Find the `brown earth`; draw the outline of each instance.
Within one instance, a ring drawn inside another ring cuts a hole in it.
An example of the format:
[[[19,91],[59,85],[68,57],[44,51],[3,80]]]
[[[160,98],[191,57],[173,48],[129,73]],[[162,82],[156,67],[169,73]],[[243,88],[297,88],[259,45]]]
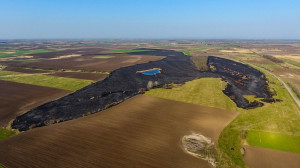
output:
[[[299,168],[300,166],[300,154],[288,152],[280,151],[269,149],[256,147],[250,146],[245,146],[246,151],[244,159],[246,164],[251,168]]]
[[[185,135],[194,133],[198,133],[211,138],[216,143],[221,131],[227,124],[237,116],[237,113],[230,111],[169,100],[142,95],[138,95],[116,106],[101,112],[74,120],[30,130],[0,142],[0,163],[9,168],[14,167],[32,168],[49,167],[98,167],[121,168],[129,167],[144,168],[187,168],[209,168],[212,166],[207,162],[192,156],[184,152],[181,142],[181,138]]]
[[[114,57],[107,59],[103,59],[95,58],[95,55],[91,56],[86,56],[74,57],[62,59],[56,59],[52,60],[46,59],[42,59],[38,62],[30,62],[8,61],[0,61],[1,64],[4,65],[9,66],[30,67],[42,69],[55,69],[57,70],[62,69],[77,70],[100,71],[111,71],[119,68],[133,65],[137,64],[146,63],[152,61],[156,61],[161,59],[165,57],[161,56],[148,56],[144,55],[140,56],[123,54],[117,54],[113,55],[109,55]]]
[[[84,79],[98,81],[102,80],[108,76],[108,74],[94,73],[88,73],[72,72],[54,72],[56,73],[48,74],[52,76],[66,77],[71,78]]]
[[[71,92],[68,91],[52,88],[45,87],[18,83],[0,80],[0,94],[1,92],[0,101],[0,127],[4,127],[12,120],[17,116],[33,108],[55,99],[59,98]]]
[[[48,71],[38,70],[30,69],[26,69],[19,67],[7,67],[3,70],[7,71],[11,71],[23,73],[32,73],[30,74],[37,73],[44,73]]]
[[[53,71],[41,70],[27,69],[19,67],[7,67],[3,70],[10,71],[25,73],[33,74],[40,73],[49,73],[48,75],[54,76],[65,77],[71,78],[84,79],[97,81],[102,80],[107,77],[108,74],[100,73],[91,73],[73,72],[57,72]]]
[[[254,64],[272,64],[272,62],[266,59],[262,59],[256,58],[258,59],[247,60],[247,62]]]

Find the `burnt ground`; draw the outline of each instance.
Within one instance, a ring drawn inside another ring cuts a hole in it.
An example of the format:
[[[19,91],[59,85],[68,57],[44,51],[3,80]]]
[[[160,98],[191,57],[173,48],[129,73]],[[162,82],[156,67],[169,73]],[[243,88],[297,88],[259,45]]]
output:
[[[267,84],[265,76],[259,71],[249,66],[226,59],[210,56],[208,59],[208,64],[215,67],[215,70],[203,72],[198,71],[188,56],[184,55],[183,53],[170,50],[152,49],[150,51],[127,53],[133,55],[142,55],[167,56],[162,60],[120,68],[112,72],[107,78],[102,81],[97,82],[79,90],[58,100],[47,103],[36,108],[16,118],[12,124],[12,128],[24,131],[35,127],[39,127],[59,122],[70,120],[94,113],[95,113],[110,107],[138,94],[142,94],[149,86],[149,82],[155,84],[155,87],[162,87],[166,84],[175,83],[181,84],[198,78],[207,77],[219,77],[229,83],[223,92],[232,99],[236,103],[238,107],[245,108],[252,108],[258,105],[250,104],[248,100],[243,97],[243,95],[254,95],[261,98],[271,97],[266,88]],[[148,76],[135,72],[153,68],[162,68],[161,74],[153,76]]]

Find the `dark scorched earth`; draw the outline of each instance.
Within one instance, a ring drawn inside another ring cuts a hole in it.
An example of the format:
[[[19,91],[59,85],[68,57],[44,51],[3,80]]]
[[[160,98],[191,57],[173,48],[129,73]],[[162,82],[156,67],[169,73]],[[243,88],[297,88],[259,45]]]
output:
[[[254,95],[260,98],[268,98],[272,97],[267,88],[268,85],[265,76],[259,71],[249,66],[229,60],[212,56],[208,57],[207,64],[215,67],[213,71],[211,70],[204,72],[198,71],[190,58],[182,53],[170,50],[152,49],[147,49],[148,51],[128,53],[130,54],[143,55],[166,56],[166,58],[158,61],[135,65],[118,69],[110,73],[108,77],[102,81],[97,82],[59,99],[45,104],[31,110],[24,114],[17,117],[12,124],[12,128],[24,131],[32,128],[39,127],[64,121],[70,120],[94,113],[95,113],[110,107],[138,94],[141,94],[150,87],[161,87],[172,83],[181,84],[199,78],[208,77],[221,78],[229,83],[223,92],[228,96],[236,103],[238,107],[245,108],[252,108],[260,106],[260,102],[249,103],[249,101],[242,96],[245,95]],[[161,73],[153,76],[148,76],[135,72],[143,70],[152,69],[153,68],[162,68]]]

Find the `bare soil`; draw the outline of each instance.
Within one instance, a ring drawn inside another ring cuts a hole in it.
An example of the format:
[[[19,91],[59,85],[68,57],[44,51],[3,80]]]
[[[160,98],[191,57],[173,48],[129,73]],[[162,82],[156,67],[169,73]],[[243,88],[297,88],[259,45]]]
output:
[[[121,168],[127,167],[150,168],[212,168],[209,163],[186,153],[182,145],[181,140],[183,136],[194,133],[198,133],[211,138],[216,143],[222,129],[232,120],[237,116],[237,113],[225,110],[169,100],[142,95],[138,95],[117,106],[113,107],[102,112],[78,119],[49,126],[30,130],[0,142],[0,163],[9,168],[20,167],[28,168],[53,167],[98,167]]]
[[[12,120],[17,116],[33,108],[55,99],[59,98],[69,93],[69,91],[52,88],[45,87],[18,83],[6,81],[0,81],[0,94],[1,92],[0,101],[0,126],[3,127],[5,126]]]
[[[3,70],[7,71],[11,71],[25,73],[31,73],[29,74],[38,73],[44,73],[48,71],[39,70],[29,69],[27,69],[19,67],[7,67]]]
[[[73,78],[84,79],[98,81],[105,79],[108,75],[109,74],[93,73],[88,73],[72,72],[56,72],[48,75],[63,77]]]
[[[299,168],[300,166],[300,154],[288,152],[280,151],[269,149],[256,147],[250,146],[245,146],[246,151],[245,154],[245,162],[249,167],[250,168]]]

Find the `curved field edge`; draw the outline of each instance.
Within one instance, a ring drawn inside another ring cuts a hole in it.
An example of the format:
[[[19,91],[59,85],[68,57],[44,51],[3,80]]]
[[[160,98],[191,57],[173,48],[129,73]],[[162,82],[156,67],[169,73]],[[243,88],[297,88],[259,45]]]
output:
[[[300,122],[299,109],[285,88],[280,83],[277,79],[265,73],[268,79],[269,86],[275,90],[277,95],[273,98],[281,99],[283,101],[270,104],[271,103],[264,103],[264,106],[259,108],[247,110],[239,108],[227,97],[222,92],[226,83],[217,78],[203,78],[188,82],[180,87],[178,87],[171,89],[154,89],[146,92],[146,95],[197,104],[231,110],[240,112],[240,115],[227,126],[222,132],[218,141],[219,151],[222,156],[219,161],[219,167],[228,167],[230,164],[228,160],[230,160],[236,165],[232,167],[246,167],[240,150],[247,137],[247,131],[262,131],[266,132],[286,135],[290,135],[290,138],[297,138],[300,134]],[[280,146],[274,146],[273,149],[281,150],[283,146],[288,144],[280,144]],[[268,148],[265,144],[263,147]]]

